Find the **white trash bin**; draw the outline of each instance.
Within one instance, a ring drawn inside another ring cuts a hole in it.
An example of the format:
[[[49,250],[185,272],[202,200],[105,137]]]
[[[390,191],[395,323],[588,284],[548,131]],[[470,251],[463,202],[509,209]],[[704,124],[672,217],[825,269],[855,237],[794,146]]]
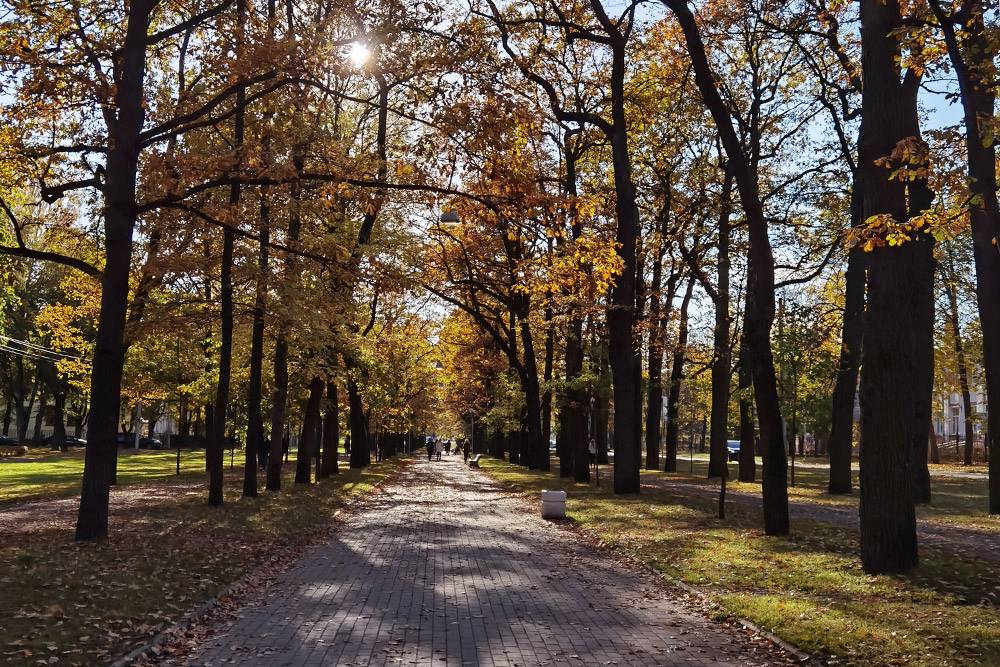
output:
[[[555,491],[543,490],[541,493],[541,512],[542,518],[551,519],[558,519],[565,518],[566,502],[567,495],[565,491]]]

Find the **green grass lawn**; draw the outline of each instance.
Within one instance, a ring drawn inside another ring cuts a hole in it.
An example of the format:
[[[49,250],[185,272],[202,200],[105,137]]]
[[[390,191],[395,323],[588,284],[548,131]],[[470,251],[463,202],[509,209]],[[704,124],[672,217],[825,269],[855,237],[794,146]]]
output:
[[[406,460],[390,459],[361,470],[342,469],[340,475],[309,485],[293,485],[294,465],[285,465],[281,493],[261,492],[260,498],[240,500],[242,468],[226,469],[225,505],[220,508],[207,508],[203,472],[188,471],[185,481],[157,480],[119,489],[112,509],[110,538],[96,543],[74,543],[72,511],[16,523],[0,544],[0,592],[3,612],[0,616],[1,655],[12,664],[92,665],[111,662],[245,574],[279,568],[271,558],[291,557],[326,531],[336,511],[353,498],[365,494],[400,470]],[[160,474],[158,466],[136,468],[135,475]],[[152,461],[158,461],[159,453],[135,455]],[[189,461],[192,468],[203,467],[203,458]]]
[[[65,453],[34,449],[25,457],[0,459],[0,502],[79,495],[84,463],[84,450],[80,448]],[[120,450],[118,460],[118,484],[125,485],[174,476],[176,472],[176,451]],[[182,451],[181,460],[181,475],[204,472],[205,450]]]
[[[0,505],[10,502],[72,496],[80,494],[84,462],[84,448],[61,452],[54,452],[47,448],[34,448],[24,457],[0,458]],[[181,455],[180,476],[176,475],[177,450],[139,450],[123,449],[118,452],[118,485],[122,486],[159,480],[189,480],[205,473],[205,450],[182,450]],[[224,465],[228,471],[232,463],[239,469],[242,465],[244,452],[240,449],[232,452],[225,450]],[[297,450],[291,449],[289,460],[293,465]]]
[[[985,466],[964,467],[952,464],[932,465],[930,466],[932,477],[932,500],[930,504],[916,507],[918,518],[975,528],[1000,531],[1000,517],[988,515],[988,481],[984,478],[969,478],[954,475],[958,473],[985,472]],[[811,457],[799,460],[795,469],[795,487],[789,486],[789,500],[852,507],[856,507],[858,502],[858,471],[854,469],[853,478],[855,492],[851,495],[832,496],[826,493],[829,476],[825,458]],[[692,473],[691,461],[686,454],[678,459],[678,473],[642,472],[648,478],[665,477],[718,487],[718,479],[707,480],[708,457],[703,454],[695,454]],[[732,491],[760,494],[761,461],[757,458],[757,482],[745,483],[736,481],[739,466],[735,463],[729,463],[730,480],[726,487]]]
[[[702,588],[719,606],[719,616],[742,616],[807,651],[838,658],[838,664],[947,665],[1000,665],[1000,572],[991,566],[922,546],[920,568],[906,576],[867,576],[860,568],[856,535],[842,528],[821,523],[797,521],[793,535],[784,538],[764,536],[759,524],[759,512],[730,505],[727,521],[717,520],[713,501],[661,491],[614,497],[607,488],[574,484],[549,473],[534,472],[493,459],[483,459],[483,470],[513,489],[532,494],[542,489],[564,489],[569,493],[568,514],[582,529],[603,543],[674,578]]]

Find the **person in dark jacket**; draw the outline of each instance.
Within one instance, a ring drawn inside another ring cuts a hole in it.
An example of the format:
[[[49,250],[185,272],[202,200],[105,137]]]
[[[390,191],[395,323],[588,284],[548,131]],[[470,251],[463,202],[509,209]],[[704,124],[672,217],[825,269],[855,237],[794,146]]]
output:
[[[432,460],[432,456],[434,452],[434,442],[433,438],[428,437],[426,444],[427,459],[430,461]]]
[[[463,460],[467,464],[471,451],[471,445],[469,440],[465,439],[462,444]]]

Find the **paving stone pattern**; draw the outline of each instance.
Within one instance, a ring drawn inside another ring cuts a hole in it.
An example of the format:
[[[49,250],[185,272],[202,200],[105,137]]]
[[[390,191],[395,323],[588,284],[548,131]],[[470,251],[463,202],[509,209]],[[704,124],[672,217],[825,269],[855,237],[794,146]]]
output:
[[[282,576],[266,598],[242,610],[235,621],[198,650],[190,662],[195,665],[496,665],[767,665],[785,661],[787,657],[765,641],[709,621],[686,604],[682,596],[643,573],[616,562],[569,531],[545,521],[522,500],[503,493],[484,473],[466,468],[454,454],[439,463],[422,460],[407,468],[400,479],[352,513],[331,541],[311,551]]]

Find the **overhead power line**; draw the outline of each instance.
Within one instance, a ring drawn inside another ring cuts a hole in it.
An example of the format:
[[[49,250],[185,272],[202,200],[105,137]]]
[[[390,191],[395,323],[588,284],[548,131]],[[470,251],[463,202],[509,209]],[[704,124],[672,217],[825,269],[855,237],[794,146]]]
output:
[[[88,360],[79,356],[69,354],[8,336],[0,334],[0,349],[23,356],[46,359],[54,361],[63,360],[73,360],[87,362]]]

